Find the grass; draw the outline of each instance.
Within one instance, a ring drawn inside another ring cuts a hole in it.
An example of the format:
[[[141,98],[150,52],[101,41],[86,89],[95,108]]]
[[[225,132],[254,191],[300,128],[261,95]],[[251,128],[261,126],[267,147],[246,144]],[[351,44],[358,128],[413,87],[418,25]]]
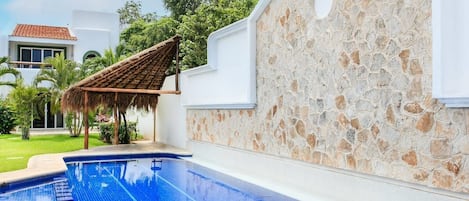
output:
[[[27,165],[29,158],[35,155],[50,153],[57,153],[68,152],[83,149],[83,134],[79,137],[70,137],[69,135],[65,134],[43,135],[31,136],[29,141],[27,140],[21,140],[21,135],[10,134],[6,135],[0,135],[0,172],[4,172],[22,169],[27,167]],[[98,139],[98,134],[90,134],[89,141],[89,148],[102,145],[107,145]]]

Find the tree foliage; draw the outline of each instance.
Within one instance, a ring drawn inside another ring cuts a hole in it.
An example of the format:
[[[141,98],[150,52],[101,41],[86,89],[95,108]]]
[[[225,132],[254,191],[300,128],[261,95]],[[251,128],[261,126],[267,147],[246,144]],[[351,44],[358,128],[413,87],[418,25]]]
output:
[[[71,60],[66,59],[63,52],[54,57],[50,57],[45,60],[46,65],[41,66],[41,69],[35,79],[34,83],[36,85],[42,82],[48,82],[52,85],[49,87],[49,91],[51,106],[51,112],[55,113],[59,112],[60,108],[60,100],[63,93],[68,87],[80,80],[79,74],[79,70],[77,68],[78,64]],[[52,66],[52,68],[45,66]]]
[[[103,62],[101,57],[93,57],[95,58],[90,58],[85,60],[85,61],[81,66],[79,70],[79,77],[84,78],[89,76],[105,68],[106,67],[104,63]]]
[[[19,126],[22,132],[22,140],[29,140],[29,130],[32,120],[36,117],[38,112],[33,105],[44,105],[43,99],[40,95],[39,90],[34,86],[29,86],[25,85],[22,79],[18,79],[16,86],[8,95],[8,103],[10,107],[13,110],[14,114],[15,123]]]
[[[118,62],[124,59],[126,57],[120,53],[123,52],[118,49],[117,47],[115,52],[110,48],[105,50],[104,51],[104,55],[101,57],[96,57],[85,60],[85,62],[80,66],[79,71],[80,79],[83,79],[97,72]]]
[[[125,3],[124,7],[118,9],[117,12],[119,15],[120,24],[122,25],[131,24],[135,22],[135,21],[142,20],[146,22],[149,22],[155,19],[156,19],[156,13],[152,13],[142,14],[141,10],[142,6],[140,1],[138,1],[130,0]]]
[[[14,114],[12,110],[7,105],[5,101],[4,100],[0,100],[0,134],[9,134],[10,132],[16,125],[14,118]]]
[[[126,29],[122,32],[120,37],[121,41],[120,45],[123,50],[124,54],[134,54],[160,42],[176,34],[182,35],[183,40],[181,41],[180,50],[182,59],[181,63],[183,69],[196,67],[207,63],[207,41],[208,35],[212,32],[248,16],[257,3],[257,0],[165,0],[164,4],[172,13],[171,17],[165,17],[149,22],[142,20],[135,21]]]
[[[163,2],[166,8],[171,12],[171,16],[175,19],[179,19],[181,16],[192,13],[203,3],[209,2],[206,0],[164,0]]]
[[[148,25],[148,23],[147,23],[142,20],[138,20],[131,24],[130,25],[127,29],[123,30],[120,35],[120,42],[119,46],[122,51],[123,55],[130,55],[138,52],[142,50],[147,46],[145,43],[145,38],[144,31]]]
[[[182,69],[196,67],[207,63],[207,39],[209,34],[221,28],[244,18],[248,16],[258,1],[252,0],[240,0],[234,1],[224,0],[220,0],[210,4],[203,4],[199,6],[193,14],[183,16],[182,21],[177,31],[183,38],[181,45]]]
[[[46,94],[51,105],[51,113],[59,113],[61,106],[61,98],[64,91],[73,84],[77,82],[81,79],[80,74],[80,70],[77,63],[71,60],[65,59],[64,53],[60,53],[54,57],[50,57],[45,60],[46,65],[41,66],[41,69],[34,81],[36,87],[39,83],[46,82],[50,83],[50,87],[48,87]],[[70,136],[75,137],[80,135],[81,129],[81,124],[66,124],[70,132]],[[73,117],[77,118],[80,116],[74,113]],[[80,122],[76,118],[74,122]],[[45,66],[52,66],[52,68]]]
[[[21,73],[8,65],[8,57],[0,57],[0,77],[11,75],[15,77],[15,79],[14,81],[0,81],[0,86],[6,85],[7,86],[15,87],[16,86],[16,82],[15,80],[19,78],[21,77]]]
[[[175,35],[179,22],[169,17],[164,17],[154,21],[146,23],[141,20],[137,21],[129,26],[130,27],[121,32],[120,39],[120,46],[119,46],[122,50],[122,54],[126,55],[130,55],[139,52],[152,46]]]
[[[12,129],[17,125],[14,116],[13,110],[9,107],[8,106],[6,101],[4,100],[0,100],[0,134],[9,134]],[[12,81],[0,81],[0,86],[7,86],[16,87],[18,82],[21,77],[21,73],[15,69],[10,67],[8,64],[9,58],[7,57],[0,57],[0,77],[8,76],[9,75],[13,76],[16,79]]]

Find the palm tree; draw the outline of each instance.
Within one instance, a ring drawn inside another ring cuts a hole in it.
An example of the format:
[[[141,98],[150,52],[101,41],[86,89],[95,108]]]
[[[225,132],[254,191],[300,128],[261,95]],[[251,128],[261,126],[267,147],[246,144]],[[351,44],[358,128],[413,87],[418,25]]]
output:
[[[34,81],[35,85],[36,85],[42,82],[48,82],[51,84],[48,93],[50,97],[51,111],[52,113],[56,113],[60,111],[60,103],[61,97],[64,91],[70,86],[80,80],[78,66],[76,62],[66,59],[63,52],[54,57],[50,57],[45,60],[45,65],[41,66],[41,69]],[[72,116],[66,119],[72,118],[74,121],[68,122],[67,126],[69,129],[71,137],[76,137],[80,135],[81,129],[81,122],[78,120],[80,116],[76,113],[65,115],[67,116],[70,115]],[[50,65],[53,68],[46,68]]]
[[[21,77],[21,73],[14,68],[10,67],[8,64],[9,58],[7,57],[0,57],[0,77],[6,76],[9,75],[13,75],[16,79],[12,81],[0,81],[0,86],[5,86],[16,87],[18,82]],[[10,125],[5,127],[6,131],[2,132],[4,133],[9,133],[10,129],[16,125],[18,121],[15,119],[12,119],[8,118],[8,120],[3,122],[4,125]],[[15,114],[15,113],[12,113],[12,117],[14,118]],[[12,112],[14,111],[14,108],[10,108]],[[10,110],[8,110],[8,113],[10,113]],[[28,137],[29,139],[29,135],[28,133]],[[13,120],[11,121],[10,122],[9,120]]]
[[[16,79],[17,79],[21,77],[21,73],[17,70],[8,66],[8,57],[0,57],[0,66],[1,64],[0,71],[0,77],[6,76],[6,75],[10,74],[14,76],[15,77],[15,81],[0,81],[0,86],[4,85],[9,86],[15,87],[16,85]]]
[[[106,68],[124,59],[124,56],[122,55],[121,54],[122,51],[118,48],[116,48],[115,54],[111,48],[107,48],[109,49],[104,50],[104,56],[102,57],[102,61]]]
[[[19,78],[17,81],[14,89],[9,93],[8,98],[9,104],[14,112],[15,123],[20,127],[22,134],[22,140],[29,140],[29,131],[31,124],[31,122],[37,112],[34,108],[34,104],[42,104],[39,102],[43,99],[38,95],[39,93],[38,89],[34,86],[28,86],[24,84],[23,79]]]

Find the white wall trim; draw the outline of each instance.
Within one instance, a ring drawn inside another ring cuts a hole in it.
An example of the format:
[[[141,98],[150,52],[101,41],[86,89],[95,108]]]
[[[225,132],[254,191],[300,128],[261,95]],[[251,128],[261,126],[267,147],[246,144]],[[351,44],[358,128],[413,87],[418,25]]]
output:
[[[111,30],[110,29],[102,28],[95,28],[79,27],[74,27],[71,29],[76,30],[81,30],[94,31],[107,32],[111,32]]]
[[[78,42],[75,40],[65,40],[57,39],[39,38],[22,37],[16,36],[9,36],[9,41],[20,42],[39,43],[55,44],[64,45],[74,45]]]
[[[248,58],[251,68],[250,76],[250,81],[251,81],[250,85],[253,90],[250,91],[250,102],[254,104],[258,103],[257,102],[257,78],[256,74],[257,62],[257,21],[260,17],[268,5],[270,4],[271,0],[260,0],[250,15],[247,19],[248,20],[247,24],[247,28],[249,47],[249,53]]]
[[[208,64],[205,65],[197,67],[182,71],[181,74],[181,75],[190,77],[202,74],[213,71],[217,70],[216,69],[216,68]]]
[[[448,107],[469,107],[469,91],[466,86],[469,82],[467,79],[469,72],[466,67],[467,65],[465,52],[469,51],[469,39],[467,35],[469,32],[469,27],[466,20],[469,16],[466,11],[469,7],[469,3],[465,1],[432,0],[432,64],[432,96],[437,99]]]
[[[209,109],[221,109],[219,108],[228,109],[253,109],[257,106],[256,105],[255,103],[235,103],[231,104],[210,104],[202,105],[204,104],[198,105],[195,104],[191,105],[184,105],[182,106],[188,109],[198,110]]]
[[[257,4],[256,6],[248,18],[250,22],[251,23],[256,22],[262,14],[267,6],[270,4],[271,0],[260,0]]]
[[[433,65],[432,68],[433,73],[432,82],[432,96],[435,98],[442,98],[442,84],[441,79],[442,71],[441,64],[442,66],[441,59],[441,21],[441,1],[437,0],[432,0],[432,55],[433,53],[432,60]]]
[[[216,31],[211,33],[208,37],[207,42],[207,64],[197,67],[186,70],[181,73],[183,75],[189,76],[189,77],[217,70],[218,66],[218,59],[216,56],[216,52],[219,51],[217,47],[217,42],[222,38],[235,33],[246,29],[246,25],[247,19],[243,19],[228,26],[222,28]]]
[[[453,97],[451,98],[438,98],[439,101],[445,104],[446,107],[455,108],[469,107],[469,98],[463,98]]]
[[[218,41],[223,38],[240,31],[245,30],[246,30],[246,24],[247,20],[246,19],[242,19],[218,30],[214,32],[211,33],[208,37],[207,42],[208,40],[207,49],[207,61],[209,66],[215,69],[219,68],[218,67],[218,60],[216,52],[220,51],[217,46]]]

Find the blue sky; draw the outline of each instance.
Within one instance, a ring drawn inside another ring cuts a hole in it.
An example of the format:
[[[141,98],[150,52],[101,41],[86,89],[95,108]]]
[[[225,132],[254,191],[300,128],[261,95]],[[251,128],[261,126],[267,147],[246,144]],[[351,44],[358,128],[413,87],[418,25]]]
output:
[[[58,26],[66,26],[71,23],[72,10],[86,10],[106,12],[114,12],[125,4],[126,0],[0,0],[0,34],[10,34],[16,24],[32,24]],[[143,13],[155,12],[159,15],[167,15],[168,11],[166,11],[161,0],[141,0]]]

